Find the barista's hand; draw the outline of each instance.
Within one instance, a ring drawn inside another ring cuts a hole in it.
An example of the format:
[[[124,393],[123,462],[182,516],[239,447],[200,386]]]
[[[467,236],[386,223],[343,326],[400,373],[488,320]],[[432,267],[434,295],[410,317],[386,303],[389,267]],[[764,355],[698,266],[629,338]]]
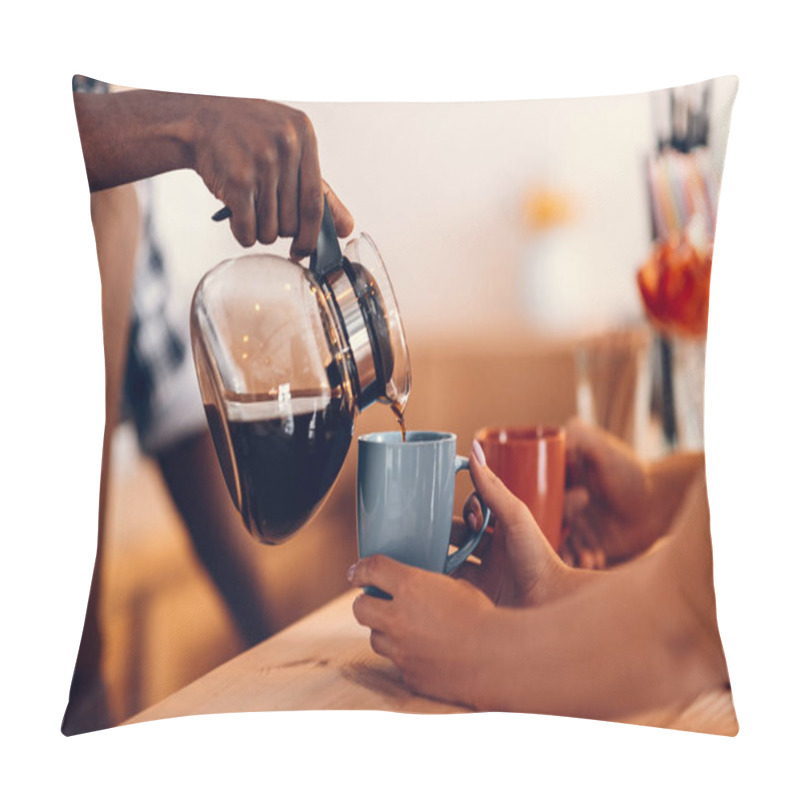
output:
[[[382,555],[376,555],[361,560],[350,569],[349,578],[354,586],[377,586],[392,596],[387,600],[365,594],[358,595],[353,604],[353,611],[358,623],[372,629],[371,644],[374,651],[395,663],[407,685],[415,691],[444,700],[469,705],[476,705],[478,683],[481,679],[480,669],[485,631],[491,630],[494,607],[485,595],[467,582],[408,566]]]
[[[231,230],[241,245],[250,246],[259,241],[269,245],[279,236],[293,237],[292,257],[308,255],[315,247],[322,217],[323,195],[327,196],[338,236],[347,236],[353,228],[352,216],[321,178],[316,139],[311,123],[305,114],[280,104],[259,100],[133,90],[106,94],[74,93],[74,102],[90,190],[98,191],[178,169],[191,168],[198,172],[211,192],[232,211]]]
[[[653,492],[652,481],[645,466],[625,443],[603,430],[573,418],[567,425],[567,456],[568,474],[565,501],[564,522],[567,532],[561,554],[566,563],[586,568],[604,568],[608,562],[619,562],[643,551],[650,546],[658,535],[651,524],[650,505]]]
[[[349,212],[321,177],[315,132],[309,119],[304,113],[280,104],[260,100],[214,97],[199,97],[194,115],[194,133],[192,142],[193,166],[211,192],[231,210],[231,230],[236,239],[246,248],[258,241],[268,245],[279,237],[293,237],[291,257],[300,258],[311,253],[316,245],[323,212],[323,194],[327,196],[338,236],[346,236],[353,230],[353,219]]]
[[[470,472],[478,494],[482,497],[491,510],[493,524],[485,534],[475,553],[481,563],[466,562],[458,571],[457,575],[468,580],[483,591],[495,604],[509,606],[531,606],[544,602],[560,594],[566,587],[568,569],[559,559],[545,538],[526,505],[514,495],[488,467],[479,444],[475,440],[470,458]],[[465,505],[464,517],[473,530],[478,530],[482,522],[479,503],[473,493]],[[454,538],[458,539],[460,532],[456,529]]]

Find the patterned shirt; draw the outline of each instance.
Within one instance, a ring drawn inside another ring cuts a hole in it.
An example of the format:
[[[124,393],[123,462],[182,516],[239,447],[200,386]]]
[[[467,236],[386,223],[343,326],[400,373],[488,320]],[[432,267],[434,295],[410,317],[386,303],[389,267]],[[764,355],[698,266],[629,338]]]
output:
[[[170,287],[165,268],[163,255],[155,234],[151,208],[152,185],[146,180],[137,184],[142,220],[142,232],[137,253],[132,290],[130,330],[123,390],[123,418],[133,420],[141,444],[148,442],[150,429],[154,423],[153,417],[158,404],[158,391],[184,364],[188,348],[180,330],[172,322],[168,313]],[[108,93],[110,88],[108,84],[76,74],[73,78],[73,92]]]

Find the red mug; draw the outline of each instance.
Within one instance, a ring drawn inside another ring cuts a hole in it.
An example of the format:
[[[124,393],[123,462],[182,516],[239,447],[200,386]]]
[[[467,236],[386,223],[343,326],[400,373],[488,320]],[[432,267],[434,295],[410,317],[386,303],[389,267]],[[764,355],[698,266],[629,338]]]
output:
[[[566,469],[566,436],[564,428],[541,426],[484,428],[475,435],[483,450],[489,467],[515,495],[527,505],[548,541],[557,553],[562,543],[562,522]]]

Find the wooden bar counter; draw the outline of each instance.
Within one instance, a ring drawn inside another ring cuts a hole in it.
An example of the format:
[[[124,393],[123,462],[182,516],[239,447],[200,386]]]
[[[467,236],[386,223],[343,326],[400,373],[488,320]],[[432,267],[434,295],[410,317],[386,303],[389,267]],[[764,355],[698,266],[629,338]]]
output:
[[[343,595],[271,638],[245,652],[128,720],[126,724],[190,715],[254,711],[317,710],[378,710],[428,714],[469,713],[469,709],[429,699],[415,694],[405,687],[394,665],[371,650],[368,629],[360,626],[353,617],[351,607],[359,589]],[[689,706],[655,710],[620,721],[722,735],[735,735],[738,727],[730,692],[721,689],[701,695]]]

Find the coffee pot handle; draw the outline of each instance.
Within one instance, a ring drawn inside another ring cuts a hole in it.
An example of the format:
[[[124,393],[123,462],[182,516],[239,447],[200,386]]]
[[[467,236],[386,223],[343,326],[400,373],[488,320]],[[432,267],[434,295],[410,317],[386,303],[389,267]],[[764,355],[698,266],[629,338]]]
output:
[[[328,202],[326,196],[324,200],[323,215],[316,248],[312,253],[310,259],[310,269],[315,276],[320,278],[339,266],[342,261],[342,254]],[[212,217],[212,221],[220,221],[230,218],[232,214],[229,208],[225,206],[217,211]]]
[[[341,265],[342,259],[342,253],[327,198],[324,199],[323,215],[316,248],[311,254],[309,268],[316,277],[320,278]]]
[[[490,520],[490,511],[484,500],[478,495],[476,495],[480,504],[483,521],[482,525],[479,531],[474,532],[460,548],[446,558],[444,569],[445,574],[450,574],[463,564],[476,548],[485,532]],[[469,469],[469,459],[462,456],[456,456],[455,465],[455,473]]]

